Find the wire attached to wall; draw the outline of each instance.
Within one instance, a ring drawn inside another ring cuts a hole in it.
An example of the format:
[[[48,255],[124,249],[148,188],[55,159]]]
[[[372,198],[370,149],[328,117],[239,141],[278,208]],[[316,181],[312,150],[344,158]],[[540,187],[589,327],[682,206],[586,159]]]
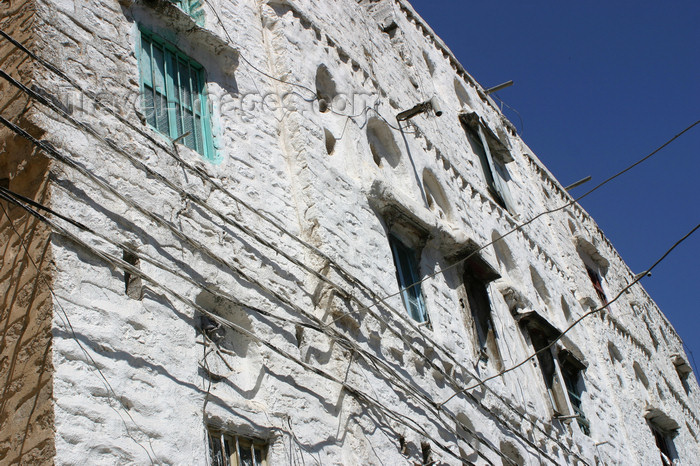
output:
[[[546,346],[535,352],[519,363],[501,371],[480,381],[476,384],[469,386],[451,396],[439,405],[443,405],[462,392],[470,391],[483,385],[489,381],[499,377],[520,367],[544,352],[549,350],[570,331],[586,318],[602,311],[615,302],[628,290],[644,278],[647,274],[641,274],[637,278],[627,285],[611,300],[602,306],[587,312],[582,315],[571,324],[555,338],[552,339]],[[695,233],[700,227],[700,222],[691,230],[676,242],[657,260],[646,270],[647,273],[651,272],[657,266],[677,247]]]

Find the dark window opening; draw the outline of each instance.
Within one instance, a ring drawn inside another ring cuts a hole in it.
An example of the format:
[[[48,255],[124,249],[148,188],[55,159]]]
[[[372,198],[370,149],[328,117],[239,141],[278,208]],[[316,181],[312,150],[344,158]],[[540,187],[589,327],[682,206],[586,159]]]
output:
[[[608,301],[602,286],[602,281],[600,275],[589,267],[586,267],[587,273],[599,298],[604,305],[607,304]]]
[[[665,433],[656,427],[652,425],[651,429],[655,439],[656,445],[659,450],[662,465],[667,466],[672,466],[673,462],[676,457],[672,439]]]
[[[493,170],[480,135],[473,128],[468,127],[466,132],[472,150],[477,156],[479,160],[487,186],[489,193],[493,198],[495,202],[505,209],[507,208],[504,200],[497,188]]]
[[[497,342],[497,334],[493,320],[492,310],[487,288],[488,281],[478,277],[473,269],[466,268],[463,279],[471,316],[480,354],[483,359],[492,359],[498,370],[502,369],[502,363],[500,353]]]
[[[419,253],[414,249],[407,246],[403,242],[393,235],[389,235],[389,239],[396,271],[398,285],[401,289],[402,300],[411,318],[419,322],[428,322],[428,317],[424,299],[420,282],[421,278],[419,266]]]
[[[554,336],[551,329],[547,330],[533,321],[529,321],[527,325],[528,334],[534,349],[537,354],[537,360],[545,385],[548,397],[554,412],[554,416],[567,416],[572,414],[569,409],[566,399],[567,395],[567,390],[559,373],[560,370],[554,358],[554,354],[550,346]]]
[[[132,299],[141,300],[143,297],[143,293],[142,280],[140,276],[133,274],[127,270],[124,270],[124,276],[125,294]],[[135,268],[140,270],[140,261],[137,255],[124,251],[123,254],[123,261]]]

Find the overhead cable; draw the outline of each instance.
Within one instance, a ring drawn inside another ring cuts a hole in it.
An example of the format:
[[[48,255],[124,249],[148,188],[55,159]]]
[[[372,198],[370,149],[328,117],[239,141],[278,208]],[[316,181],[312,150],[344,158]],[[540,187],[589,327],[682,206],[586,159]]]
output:
[[[602,306],[585,313],[578,318],[556,337],[552,339],[549,343],[539,350],[533,353],[519,363],[501,371],[480,381],[476,384],[469,386],[451,396],[439,405],[443,405],[462,392],[470,391],[483,385],[487,382],[514,370],[522,366],[542,353],[549,350],[557,342],[587,317],[605,310],[611,304],[615,302],[628,290],[635,285],[647,275],[641,273],[637,278],[627,285],[611,300],[607,302]],[[677,241],[656,261],[645,271],[649,273],[660,263],[678,246],[687,239],[700,228],[700,222],[690,231]]]

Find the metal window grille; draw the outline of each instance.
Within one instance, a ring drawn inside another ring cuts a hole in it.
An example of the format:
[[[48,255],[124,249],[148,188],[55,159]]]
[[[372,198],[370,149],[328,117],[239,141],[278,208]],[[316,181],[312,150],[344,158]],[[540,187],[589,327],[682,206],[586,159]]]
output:
[[[265,443],[239,436],[230,435],[209,429],[208,434],[211,466],[266,466],[267,462],[265,458],[266,450],[267,445]]]

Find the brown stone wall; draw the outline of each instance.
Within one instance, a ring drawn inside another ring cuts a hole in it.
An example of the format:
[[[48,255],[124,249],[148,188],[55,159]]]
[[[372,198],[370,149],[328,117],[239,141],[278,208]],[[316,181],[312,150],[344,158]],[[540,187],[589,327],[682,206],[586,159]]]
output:
[[[51,259],[50,232],[45,226],[20,208],[0,199],[0,464],[52,464],[54,456],[54,419],[52,399],[53,370],[51,353],[52,299],[49,289],[51,279],[50,270]],[[49,160],[35,150],[31,143],[16,135],[4,126],[0,126],[0,186],[46,204],[50,202],[48,178]],[[7,32],[31,49],[33,44],[32,31],[35,8],[32,0],[4,0],[0,5],[0,29]],[[22,93],[0,78],[0,114],[38,138],[42,135],[29,121],[33,105]],[[27,85],[31,84],[33,73],[33,62],[4,38],[0,38],[0,68]]]

